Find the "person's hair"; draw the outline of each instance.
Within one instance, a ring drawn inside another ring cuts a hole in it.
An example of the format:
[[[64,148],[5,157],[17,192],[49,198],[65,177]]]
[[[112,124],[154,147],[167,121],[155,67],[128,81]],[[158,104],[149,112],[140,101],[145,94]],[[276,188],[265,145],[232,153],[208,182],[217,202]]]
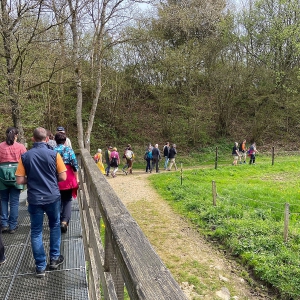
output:
[[[50,130],[46,129],[47,138],[48,136],[50,140],[54,140],[54,136]]]
[[[34,128],[33,136],[35,141],[37,142],[41,142],[46,140],[47,136],[47,134],[46,129],[42,128],[43,127],[39,127],[35,129]]]
[[[18,133],[18,129],[14,127],[9,127],[8,129],[7,127],[6,134],[6,143],[9,145],[13,145],[15,141],[15,137]]]
[[[61,132],[59,132],[55,134],[55,140],[58,145],[60,144],[64,144],[66,140],[66,134]]]

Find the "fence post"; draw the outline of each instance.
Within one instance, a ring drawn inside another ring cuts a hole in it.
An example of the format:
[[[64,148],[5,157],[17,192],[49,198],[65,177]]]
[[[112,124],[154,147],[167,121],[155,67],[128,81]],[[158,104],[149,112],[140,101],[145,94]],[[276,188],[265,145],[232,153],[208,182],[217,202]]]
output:
[[[183,175],[182,166],[182,162],[181,165],[181,172],[180,170],[181,176],[181,186],[183,183]]]
[[[216,190],[216,186],[215,181],[212,181],[212,188],[213,202],[213,206],[216,206],[216,194],[217,196]]]
[[[217,169],[218,157],[218,147],[216,147],[216,151],[215,160],[215,169]]]
[[[284,221],[284,242],[287,242],[288,240],[288,235],[289,219],[289,203],[285,203]]]
[[[272,148],[272,165],[274,165],[274,157],[275,153],[274,155],[275,150],[274,149],[274,145]]]

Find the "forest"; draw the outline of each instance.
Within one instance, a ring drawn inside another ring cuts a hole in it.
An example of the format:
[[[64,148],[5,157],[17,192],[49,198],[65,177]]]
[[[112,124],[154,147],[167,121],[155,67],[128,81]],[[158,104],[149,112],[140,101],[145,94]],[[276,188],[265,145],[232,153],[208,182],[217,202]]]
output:
[[[255,141],[259,146],[274,145],[293,150],[299,147],[300,105],[299,85],[300,21],[300,4],[298,0],[255,0],[241,1],[209,0],[164,0],[158,1],[122,0],[2,0],[0,10],[0,113],[0,124],[3,137],[7,126],[19,127],[21,143],[28,141],[35,127],[42,126],[55,132],[56,126],[64,126],[75,147],[95,150],[109,143],[114,145],[127,143],[144,145],[149,141],[162,144],[167,140],[174,142],[183,149],[203,147],[220,140],[239,141],[245,138],[250,141]]]

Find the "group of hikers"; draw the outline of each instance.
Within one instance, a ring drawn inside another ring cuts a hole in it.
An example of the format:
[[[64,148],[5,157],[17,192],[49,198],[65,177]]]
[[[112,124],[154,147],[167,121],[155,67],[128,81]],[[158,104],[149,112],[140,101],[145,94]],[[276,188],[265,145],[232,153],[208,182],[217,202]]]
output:
[[[66,135],[65,128],[58,126],[55,136],[49,130],[39,127],[34,130],[32,139],[33,145],[31,149],[27,151],[24,145],[17,142],[19,132],[17,128],[13,127],[9,127],[6,131],[6,140],[0,144],[0,191],[1,199],[0,203],[1,219],[0,244],[0,265],[4,264],[8,259],[5,255],[5,251],[2,239],[2,234],[14,234],[18,229],[19,201],[21,189],[22,191],[27,184],[27,197],[28,211],[30,216],[31,242],[32,251],[35,262],[36,272],[36,276],[41,278],[45,276],[45,272],[47,265],[46,255],[43,243],[43,223],[44,215],[47,215],[50,232],[49,269],[54,270],[64,262],[64,256],[60,254],[61,234],[67,232],[68,226],[71,216],[71,212],[72,200],[77,197],[77,192],[79,184],[78,171],[78,163],[70,141]]]
[[[121,158],[119,153],[116,147],[108,146],[104,153],[104,159],[103,158],[101,149],[98,149],[96,154],[94,156],[94,160],[101,172],[107,176],[111,175],[114,179],[119,168],[121,162]],[[154,168],[158,174],[159,172],[159,163],[162,158],[161,153],[157,144],[153,145],[149,143],[145,151],[144,155],[144,159],[146,162],[146,172],[150,174]],[[177,167],[175,159],[177,152],[176,148],[176,144],[172,144],[171,147],[169,142],[166,142],[162,150],[163,156],[165,160],[164,163],[164,169],[170,171],[173,166],[177,171]],[[135,155],[130,144],[128,144],[124,150],[122,157],[125,161],[122,171],[125,175],[132,174],[133,163],[135,158]],[[104,166],[103,159],[105,161],[106,167]],[[113,169],[111,172],[111,167]]]
[[[94,160],[101,172],[107,176],[109,176],[110,173],[113,178],[116,177],[116,174],[119,168],[120,162],[121,162],[120,155],[116,147],[108,146],[106,150],[105,149],[104,157],[106,165],[106,168],[104,167],[102,155],[102,150],[98,149],[97,153],[94,156]],[[125,149],[122,158],[126,159],[126,162],[122,169],[123,173],[128,174],[128,173],[132,174],[133,161],[134,161],[135,156],[132,150],[132,148],[130,144],[128,144]],[[112,172],[111,168],[113,168]]]
[[[238,142],[235,142],[232,150],[233,161],[232,165],[237,165],[239,160],[240,165],[241,164],[246,164],[246,157],[249,156],[250,158],[249,164],[255,164],[256,154],[258,151],[256,148],[256,144],[254,141],[248,149],[246,147],[246,140],[244,139],[239,145]]]

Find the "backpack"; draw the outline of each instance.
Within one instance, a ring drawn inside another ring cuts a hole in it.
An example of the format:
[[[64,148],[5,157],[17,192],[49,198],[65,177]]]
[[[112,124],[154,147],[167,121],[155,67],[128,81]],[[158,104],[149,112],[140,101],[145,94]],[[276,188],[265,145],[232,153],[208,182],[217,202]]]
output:
[[[99,154],[95,154],[93,158],[96,164],[97,163],[98,163],[99,160],[98,155]]]
[[[110,166],[113,167],[118,167],[118,159],[116,157],[112,157],[110,162]]]
[[[125,155],[126,159],[132,159],[133,153],[131,150],[126,150]]]
[[[243,143],[240,143],[239,146],[239,152],[242,152],[243,151],[242,146]]]

